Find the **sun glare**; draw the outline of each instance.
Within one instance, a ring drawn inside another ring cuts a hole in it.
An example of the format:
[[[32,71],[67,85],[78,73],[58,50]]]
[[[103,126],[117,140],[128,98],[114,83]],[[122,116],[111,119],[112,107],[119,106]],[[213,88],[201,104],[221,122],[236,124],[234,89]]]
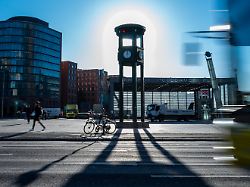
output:
[[[152,13],[142,9],[123,9],[119,10],[116,10],[109,13],[103,20],[102,28],[100,28],[103,32],[101,41],[102,41],[102,62],[105,69],[112,73],[113,72],[117,73],[118,71],[117,50],[118,52],[118,38],[114,32],[114,28],[122,24],[133,23],[142,25],[146,27],[146,31],[144,37],[144,42],[145,50],[145,57],[146,61],[150,60],[154,55],[156,48],[156,44],[158,35],[157,30],[159,29],[159,25]],[[128,75],[130,70],[125,70],[125,75]]]

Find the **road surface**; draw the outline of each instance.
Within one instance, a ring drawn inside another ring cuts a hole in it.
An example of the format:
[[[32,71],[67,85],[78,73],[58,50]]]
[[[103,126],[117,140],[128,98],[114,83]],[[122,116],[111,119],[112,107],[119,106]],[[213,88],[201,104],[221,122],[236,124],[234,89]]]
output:
[[[146,186],[183,186],[228,186],[250,186],[250,169],[233,165],[235,160],[230,150],[234,149],[229,142],[221,141],[157,141],[153,139],[149,141],[103,141],[99,140],[95,141],[74,142],[60,141],[0,141],[0,182],[1,186],[94,186],[108,186],[112,187],[123,186],[135,187]]]

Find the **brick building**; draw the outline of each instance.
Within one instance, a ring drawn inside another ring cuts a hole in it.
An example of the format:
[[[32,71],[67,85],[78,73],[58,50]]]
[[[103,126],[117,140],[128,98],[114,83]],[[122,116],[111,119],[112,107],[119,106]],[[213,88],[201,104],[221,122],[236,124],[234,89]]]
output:
[[[101,104],[105,107],[109,106],[108,105],[108,98],[107,100],[108,94],[108,83],[107,81],[108,73],[102,69],[103,70],[96,69],[92,69],[88,70],[78,69],[77,72],[77,77],[78,97],[78,102],[79,110],[83,112],[92,109],[94,103],[95,104]]]
[[[61,108],[62,108],[67,104],[77,104],[77,63],[76,63],[69,61],[62,61],[61,64]]]

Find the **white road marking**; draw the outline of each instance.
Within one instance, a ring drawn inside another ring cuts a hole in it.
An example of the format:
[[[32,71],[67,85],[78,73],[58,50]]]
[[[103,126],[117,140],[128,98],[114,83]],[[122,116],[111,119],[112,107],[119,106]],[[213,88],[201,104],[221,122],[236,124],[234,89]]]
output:
[[[232,156],[223,156],[225,157],[222,156],[220,157],[213,157],[214,160],[227,161],[233,161],[238,160],[236,159]]]
[[[111,152],[115,151],[113,152],[128,152],[128,150],[119,149],[118,150],[114,150]]]
[[[0,154],[0,156],[12,156],[14,154],[10,153],[5,153],[7,154]]]
[[[91,165],[121,165],[121,164],[117,163],[109,162],[93,162],[95,163],[91,163]],[[122,165],[130,166],[135,166],[139,165],[135,162],[125,162],[124,164],[123,162]]]
[[[236,149],[232,146],[216,146],[214,147],[212,148],[214,149]]]

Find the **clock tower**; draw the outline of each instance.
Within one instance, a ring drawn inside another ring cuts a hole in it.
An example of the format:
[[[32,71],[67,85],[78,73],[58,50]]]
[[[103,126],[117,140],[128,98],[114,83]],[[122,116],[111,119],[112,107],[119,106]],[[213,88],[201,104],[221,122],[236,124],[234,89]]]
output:
[[[123,67],[126,66],[132,67],[132,112],[133,124],[137,124],[137,90],[137,66],[140,66],[140,72],[141,78],[140,76],[141,99],[141,123],[144,123],[145,115],[145,108],[144,85],[144,55],[143,36],[145,31],[145,27],[141,25],[137,24],[124,24],[116,27],[115,30],[116,34],[119,38],[118,58],[119,64],[119,80],[120,84],[119,97],[119,114],[120,122],[122,123],[124,118],[123,101],[123,93],[124,89],[123,84]]]

